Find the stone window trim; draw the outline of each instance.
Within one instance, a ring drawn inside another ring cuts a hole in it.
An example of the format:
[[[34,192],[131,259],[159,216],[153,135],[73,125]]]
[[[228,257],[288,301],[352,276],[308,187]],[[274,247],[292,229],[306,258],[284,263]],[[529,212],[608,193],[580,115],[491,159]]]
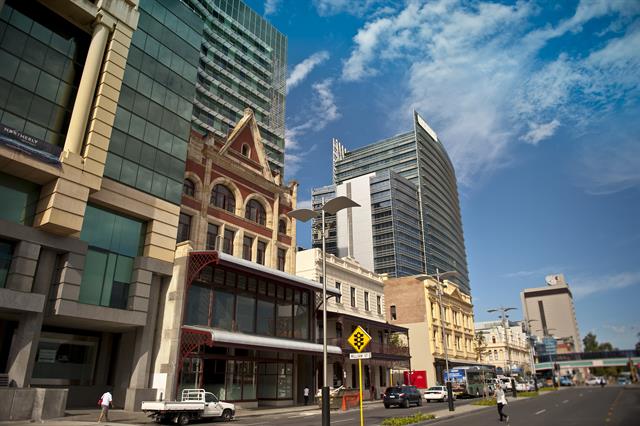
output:
[[[289,235],[290,223],[290,222],[286,215],[280,215],[279,219],[278,220],[278,233],[281,235]]]
[[[185,173],[184,179],[185,183],[188,179],[194,186],[194,194],[190,196],[195,199],[200,200],[202,196],[202,191],[203,185],[200,177],[196,174],[187,170]],[[189,195],[184,192],[183,190],[183,195]]]
[[[229,212],[239,216],[243,216],[243,211],[242,207],[244,204],[244,200],[240,191],[237,185],[231,179],[224,177],[220,177],[213,180],[209,186],[208,192],[212,198],[214,190],[217,185],[222,185],[226,187],[233,195],[235,199],[235,208],[233,212]],[[220,208],[215,206],[210,197],[209,203],[209,207]]]
[[[272,207],[265,197],[259,194],[255,193],[246,197],[244,201],[244,206],[241,213],[241,216],[248,220],[251,220],[252,222],[261,224],[246,217],[248,207],[250,202],[254,200],[260,204],[263,208],[265,213],[265,223],[261,225],[273,230],[274,223],[273,212]]]

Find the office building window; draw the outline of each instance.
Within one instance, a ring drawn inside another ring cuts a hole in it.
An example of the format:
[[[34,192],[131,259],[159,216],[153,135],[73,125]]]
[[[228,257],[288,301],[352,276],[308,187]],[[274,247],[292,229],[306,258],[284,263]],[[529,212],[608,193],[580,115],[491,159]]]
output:
[[[356,289],[355,287],[351,287],[350,290],[351,301],[351,305],[352,307],[356,307]]]
[[[85,259],[84,271],[80,287],[79,302],[84,303],[122,309],[126,309],[128,301],[128,291],[135,257],[141,255],[145,230],[145,226],[143,222],[92,206],[87,205],[80,238],[88,243],[89,247]]]
[[[244,236],[243,239],[243,259],[247,260],[251,260],[252,252],[253,239],[252,237]]]
[[[336,281],[335,283],[335,287],[338,292],[341,292],[341,283]],[[341,303],[341,295],[337,295],[336,298],[336,303]]]
[[[209,223],[207,226],[207,235],[206,244],[207,250],[217,250],[217,243],[219,232],[219,225]]]
[[[179,219],[177,237],[177,242],[179,243],[190,239],[190,233],[192,216],[180,212]]]
[[[395,305],[391,305],[390,308],[390,312],[391,320],[396,320],[397,318],[396,306]]]
[[[0,288],[3,288],[5,285],[12,259],[13,245],[9,242],[0,240]]]
[[[283,271],[285,270],[286,256],[286,249],[280,248],[278,248],[277,253],[277,266],[278,270]]]
[[[364,306],[366,311],[369,311],[369,292],[365,291],[364,294]]]
[[[234,231],[227,229],[224,230],[223,247],[223,252],[227,254],[233,254],[233,249],[235,233]]]
[[[259,264],[264,265],[265,263],[266,253],[267,243],[263,241],[258,241],[257,246],[257,251],[256,262]]]
[[[266,225],[266,213],[265,209],[261,203],[254,199],[251,199],[247,204],[245,215],[245,218],[262,225]]]
[[[377,313],[380,314],[382,313],[381,298],[380,294],[379,296],[378,294],[376,298],[377,306]]]
[[[213,206],[223,209],[232,213],[235,213],[235,198],[232,192],[225,186],[221,184],[216,184],[213,190],[210,202]]]
[[[6,174],[0,172],[0,200],[2,200],[2,208],[0,208],[0,218],[12,222],[30,226],[35,215],[37,203],[40,195],[40,187],[37,185],[10,175]]]

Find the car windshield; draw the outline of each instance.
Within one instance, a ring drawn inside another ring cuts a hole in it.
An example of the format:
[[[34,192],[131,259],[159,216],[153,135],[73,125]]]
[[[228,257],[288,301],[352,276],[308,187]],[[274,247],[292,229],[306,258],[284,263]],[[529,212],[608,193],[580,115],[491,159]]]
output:
[[[401,388],[399,387],[388,387],[385,392],[386,393],[397,393],[401,392]]]
[[[432,387],[428,388],[428,391],[438,391],[442,390],[442,387]]]

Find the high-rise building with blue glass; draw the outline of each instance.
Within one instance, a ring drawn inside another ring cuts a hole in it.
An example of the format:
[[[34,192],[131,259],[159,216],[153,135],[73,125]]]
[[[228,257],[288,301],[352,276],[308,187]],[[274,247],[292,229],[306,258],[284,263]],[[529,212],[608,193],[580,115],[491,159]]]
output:
[[[419,199],[418,214],[421,221],[425,272],[432,275],[439,271],[457,271],[449,279],[456,282],[464,293],[470,294],[465,246],[454,167],[440,139],[421,116],[414,112],[413,130],[351,151],[334,139],[334,183],[338,185],[360,176],[390,170],[403,177],[416,186]]]

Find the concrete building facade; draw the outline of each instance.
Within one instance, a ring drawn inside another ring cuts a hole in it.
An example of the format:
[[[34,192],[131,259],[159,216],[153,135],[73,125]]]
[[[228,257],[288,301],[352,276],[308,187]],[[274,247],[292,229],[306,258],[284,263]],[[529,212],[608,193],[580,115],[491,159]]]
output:
[[[332,298],[327,304],[327,343],[342,348],[342,355],[332,355],[328,363],[328,376],[332,387],[358,388],[357,361],[349,359],[349,353],[355,352],[347,340],[356,327],[361,326],[373,338],[365,350],[372,353],[372,358],[363,361],[363,388],[364,398],[376,398],[385,387],[391,384],[392,370],[401,371],[410,369],[409,342],[407,328],[389,323],[385,315],[386,309],[383,277],[365,268],[352,258],[340,258],[327,253],[326,262],[326,286],[342,294]],[[296,275],[320,282],[325,279],[322,275],[322,252],[318,249],[312,249],[297,252]],[[318,326],[318,336],[322,336],[322,313],[319,309],[317,322]]]
[[[572,294],[569,286],[562,274],[546,276],[547,286],[525,289],[521,293],[521,300],[525,318],[531,325],[531,334],[541,341],[552,337],[556,340],[560,340],[571,345],[574,352],[582,352],[582,343],[576,318]]]
[[[446,337],[446,351],[450,368],[461,366],[478,364],[473,343],[474,333],[473,307],[471,297],[461,291],[455,283],[444,279],[445,286],[442,293],[442,306],[438,292],[438,284],[431,278],[418,275],[417,276],[396,278],[385,280],[384,286],[388,320],[391,324],[400,325],[409,329],[410,352],[412,363],[411,370],[426,370],[428,386],[443,383],[443,372],[445,368],[445,343],[443,343],[443,331]],[[444,318],[441,314],[441,306],[444,312]]]
[[[531,347],[526,334],[523,330],[521,322],[513,321],[509,321],[505,328],[500,321],[475,322],[475,333],[483,335],[486,348],[481,355],[481,361],[485,364],[492,365],[505,374],[509,371],[514,372],[524,373],[531,370]]]
[[[180,208],[179,203],[189,130],[190,104],[196,85],[182,77],[197,59],[198,49],[188,42],[198,38],[203,24],[183,3],[149,0],[115,0],[90,2],[62,1],[23,2],[4,1],[0,11],[0,53],[3,65],[0,80],[0,190],[3,201],[0,211],[0,269],[0,369],[15,386],[68,389],[67,407],[94,406],[97,395],[112,389],[115,406],[134,409],[140,400],[156,397],[151,385],[151,361],[160,285],[171,276]],[[188,109],[187,119],[173,113],[172,100]]]

